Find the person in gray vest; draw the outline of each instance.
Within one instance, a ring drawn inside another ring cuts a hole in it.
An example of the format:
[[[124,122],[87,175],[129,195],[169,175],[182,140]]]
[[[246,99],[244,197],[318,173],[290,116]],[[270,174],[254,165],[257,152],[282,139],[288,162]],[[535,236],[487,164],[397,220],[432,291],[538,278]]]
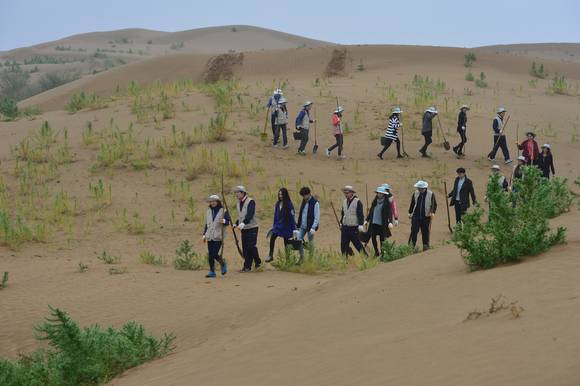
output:
[[[275,117],[274,122],[273,145],[275,147],[279,146],[278,145],[280,134],[282,134],[282,144],[283,149],[288,149],[287,128],[288,119],[287,102],[284,96],[281,96],[274,110]]]
[[[310,117],[310,112],[313,102],[309,101],[306,101],[303,106],[303,108],[298,115],[295,121],[296,130],[300,131],[301,135],[301,139],[300,144],[298,150],[298,154],[302,155],[306,155],[305,149],[309,139],[309,132],[310,124],[316,122]]]
[[[507,192],[509,187],[509,184],[507,178],[503,175],[501,173],[501,169],[499,165],[492,165],[491,168],[492,174],[498,174],[500,175],[498,181],[499,185],[501,186],[503,190]]]
[[[391,210],[391,204],[389,201],[390,195],[384,186],[379,186],[376,190],[376,196],[372,203],[365,222],[365,227],[368,223],[368,229],[375,254],[378,258],[380,254],[381,247],[385,239],[391,237],[391,230],[393,227],[393,216]],[[381,244],[377,245],[377,235],[379,238]]]
[[[356,195],[356,192],[352,186],[346,185],[342,190],[344,194],[345,198],[342,205],[340,226],[341,230],[341,253],[344,255],[353,255],[353,252],[350,246],[351,242],[355,248],[366,255],[366,252],[359,238],[359,232],[364,232],[364,219],[363,204]]]
[[[422,119],[422,128],[421,132],[424,137],[425,141],[424,145],[420,148],[419,152],[421,153],[422,157],[428,157],[427,150],[428,146],[432,143],[432,134],[433,128],[432,121],[434,117],[438,114],[438,112],[435,107],[431,106],[425,112]]]
[[[302,201],[299,213],[297,224],[298,230],[296,231],[295,238],[299,240],[303,240],[307,237],[309,250],[313,250],[314,246],[314,234],[318,231],[320,223],[320,204],[312,194],[310,188],[306,187],[302,187],[299,193],[302,197]],[[300,261],[302,261],[304,257],[304,246],[301,244],[300,253]]]
[[[504,158],[506,165],[512,162],[507,144],[506,137],[504,131],[504,118],[507,111],[505,108],[501,107],[497,110],[497,114],[492,123],[494,145],[491,151],[488,155],[488,161],[495,161],[495,157],[497,152],[499,148],[501,148]]]
[[[256,205],[254,200],[248,196],[246,188],[243,186],[238,186],[233,190],[237,200],[238,219],[236,222],[236,226],[241,232],[242,249],[244,257],[244,268],[239,272],[249,272],[252,268],[252,263],[254,263],[255,270],[261,266],[261,261],[258,250],[257,245],[258,232],[259,226],[256,215]]]
[[[208,199],[209,203],[209,207],[206,214],[206,222],[202,238],[207,244],[208,250],[209,273],[205,276],[208,278],[216,278],[215,267],[215,261],[217,261],[220,265],[222,275],[227,274],[227,266],[226,262],[220,254],[225,235],[226,226],[230,223],[230,215],[223,209],[220,197],[217,195],[211,195]]]
[[[423,250],[428,250],[430,241],[430,231],[431,223],[437,209],[437,205],[435,195],[431,190],[428,190],[428,183],[424,181],[420,180],[414,186],[416,189],[412,196],[409,211],[409,217],[411,220],[411,233],[409,239],[409,243],[415,247],[416,245],[418,233],[421,232],[423,244]]]

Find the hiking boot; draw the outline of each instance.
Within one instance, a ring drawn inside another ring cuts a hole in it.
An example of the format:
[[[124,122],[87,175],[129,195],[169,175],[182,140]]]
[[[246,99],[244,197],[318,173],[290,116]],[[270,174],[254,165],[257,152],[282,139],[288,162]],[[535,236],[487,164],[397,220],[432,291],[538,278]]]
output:
[[[401,159],[405,157],[400,154],[398,154],[396,158],[399,159]]]
[[[346,156],[344,155],[341,155],[337,156],[337,159],[342,160],[342,159],[346,159]]]
[[[306,154],[307,153],[303,150],[299,150],[298,152],[298,156],[299,155],[305,156]]]
[[[458,156],[461,154],[458,152],[458,149],[455,145],[453,148],[453,152]]]
[[[269,263],[273,261],[273,257],[271,256],[267,256],[267,258],[265,260],[266,263]]]
[[[378,155],[377,153],[377,157],[381,159],[382,161],[383,159],[383,157],[381,153],[379,153]]]
[[[330,152],[327,148],[325,151],[325,155],[328,157],[330,157]]]
[[[424,158],[430,158],[430,156],[426,153],[421,153],[421,157]]]
[[[513,162],[513,160],[511,159],[507,159],[509,160],[505,160],[505,164],[507,165]]]
[[[494,162],[497,160],[495,158],[491,158],[489,155],[487,158],[488,161]]]
[[[430,246],[428,244],[424,244],[423,247],[423,251],[426,251],[430,249]]]
[[[246,273],[251,272],[251,268],[243,268],[238,272],[241,273]]]
[[[221,274],[222,276],[227,274],[228,270],[228,268],[227,263],[223,262],[225,263],[221,264]]]
[[[288,146],[290,145],[286,144],[284,145],[283,145],[282,149],[287,149],[290,147]]]
[[[207,278],[215,278],[216,276],[216,275],[215,271],[210,271],[204,276]]]

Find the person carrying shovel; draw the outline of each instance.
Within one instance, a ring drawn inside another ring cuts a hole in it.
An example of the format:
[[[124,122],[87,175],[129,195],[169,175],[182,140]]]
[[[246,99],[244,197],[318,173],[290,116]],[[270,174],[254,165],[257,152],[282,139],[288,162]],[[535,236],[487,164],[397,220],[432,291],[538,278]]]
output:
[[[220,265],[222,275],[226,274],[228,270],[227,265],[220,253],[224,239],[226,226],[230,223],[230,215],[223,209],[221,199],[217,194],[215,194],[208,197],[209,207],[206,214],[206,221],[202,239],[207,244],[208,250],[208,257],[209,271],[205,278],[216,278],[215,267],[215,261],[217,261]]]
[[[428,146],[432,143],[433,123],[432,124],[433,119],[438,113],[435,107],[431,106],[425,110],[422,120],[422,128],[421,132],[424,137],[425,141],[424,145],[420,148],[419,153],[421,153],[421,157],[428,158],[427,150]]]
[[[334,135],[336,143],[330,147],[326,149],[325,153],[327,157],[330,157],[332,151],[336,148],[338,148],[338,159],[342,159],[347,158],[342,154],[343,146],[343,139],[342,118],[342,114],[344,110],[341,106],[338,106],[334,112],[331,119],[334,130]]]
[[[507,111],[503,106],[497,109],[497,114],[492,123],[494,145],[491,151],[487,157],[489,161],[495,162],[495,158],[497,151],[501,148],[504,158],[505,164],[509,164],[513,161],[511,160],[505,134],[505,126],[508,120],[504,120],[505,115]]]
[[[466,131],[467,125],[467,113],[470,109],[469,106],[464,104],[461,108],[458,116],[457,127],[457,131],[460,137],[460,143],[453,147],[453,151],[459,159],[464,156],[464,148],[467,141]]]
[[[395,107],[392,111],[391,115],[389,117],[388,124],[385,135],[381,139],[381,143],[383,146],[383,148],[377,155],[378,158],[383,159],[383,155],[387,150],[393,142],[395,142],[397,151],[397,158],[403,158],[403,155],[401,153],[401,142],[398,135],[398,131],[402,124],[400,120],[400,115],[402,111],[399,107]]]
[[[300,134],[300,144],[298,150],[298,155],[307,155],[305,150],[309,139],[309,134],[310,124],[316,121],[311,117],[310,112],[313,102],[311,101],[307,101],[303,104],[303,108],[298,115],[295,121],[296,129]]]

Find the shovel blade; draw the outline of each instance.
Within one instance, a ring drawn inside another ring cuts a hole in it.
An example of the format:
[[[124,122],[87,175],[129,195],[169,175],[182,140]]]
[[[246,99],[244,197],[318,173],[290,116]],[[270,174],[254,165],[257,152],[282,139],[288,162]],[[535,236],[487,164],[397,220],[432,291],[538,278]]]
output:
[[[318,145],[316,143],[313,148],[313,153],[316,154],[318,149]]]
[[[262,132],[261,134],[260,132],[260,138],[262,141],[266,141],[268,139],[268,135],[267,134]]]

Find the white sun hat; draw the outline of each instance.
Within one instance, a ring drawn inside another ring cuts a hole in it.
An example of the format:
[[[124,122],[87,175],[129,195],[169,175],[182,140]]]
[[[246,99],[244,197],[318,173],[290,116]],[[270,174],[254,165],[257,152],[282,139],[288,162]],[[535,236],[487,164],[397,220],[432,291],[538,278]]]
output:
[[[436,114],[438,113],[437,109],[433,106],[428,107],[425,111],[428,112]]]
[[[470,110],[470,108],[467,104],[463,104],[461,107],[461,109],[465,109]]]
[[[428,188],[428,183],[426,181],[420,180],[414,185],[415,188],[424,189]]]
[[[240,186],[236,186],[233,190],[234,193],[236,193],[240,192],[247,193],[247,191],[245,187],[246,186],[238,185]]]
[[[305,102],[304,102],[303,106],[306,107],[311,105],[314,103],[311,101],[307,101]]]
[[[497,112],[498,114],[503,112],[507,112],[507,109],[503,107],[499,107],[497,110]]]
[[[387,192],[385,188],[382,185],[378,187],[377,188],[375,192],[378,193],[386,194]]]
[[[526,161],[526,158],[523,156],[521,155],[517,157],[517,160]]]
[[[274,94],[283,95],[283,93],[282,89],[278,88],[274,90]]]
[[[544,144],[543,143],[542,148],[546,148],[551,149],[551,145],[549,144]]]
[[[342,106],[338,106],[336,110],[333,112],[337,113],[341,113],[345,110],[344,109]]]
[[[498,165],[493,165],[489,168],[493,170],[499,170],[497,171],[501,170],[500,166]]]
[[[392,113],[396,113],[399,114],[403,112],[400,107],[396,107],[392,109]]]
[[[387,183],[385,183],[380,186],[382,187],[386,190],[390,190],[391,188],[391,186]]]
[[[343,192],[351,192],[356,193],[356,190],[354,190],[353,186],[349,185],[345,185],[342,189]]]
[[[221,201],[220,197],[218,196],[220,195],[214,194],[212,195],[210,195],[207,199],[207,201]]]

